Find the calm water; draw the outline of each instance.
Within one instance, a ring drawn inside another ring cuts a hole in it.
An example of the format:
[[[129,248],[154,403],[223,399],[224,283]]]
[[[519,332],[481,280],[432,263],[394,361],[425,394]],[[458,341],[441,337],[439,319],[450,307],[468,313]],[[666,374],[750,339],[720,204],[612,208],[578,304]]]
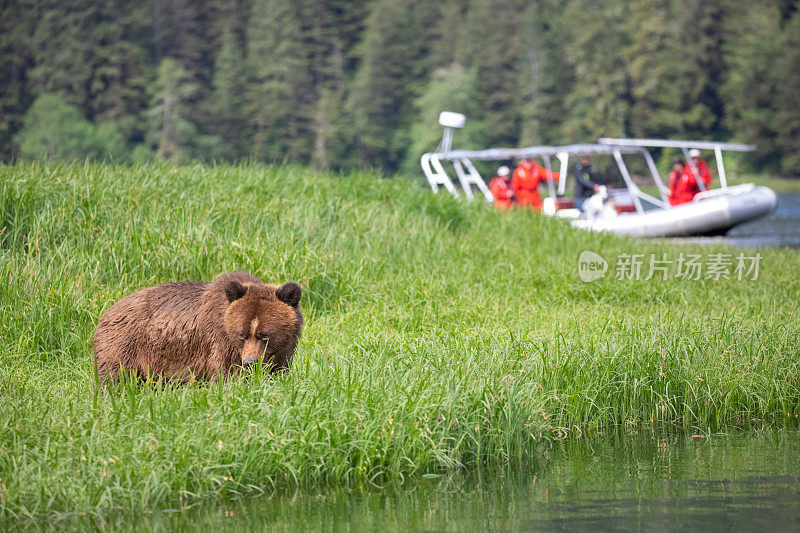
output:
[[[673,241],[705,243],[725,243],[740,247],[786,246],[791,247],[800,247],[800,193],[778,194],[778,206],[776,212],[769,217],[761,219],[735,227],[727,235],[720,237],[701,237],[669,239]]]
[[[769,217],[739,226],[730,231],[725,239],[735,245],[740,246],[783,246],[800,247],[800,193],[778,194],[778,207],[775,213]]]
[[[255,498],[228,505],[196,509],[181,513],[158,513],[132,527],[162,530],[189,529],[319,531],[445,531],[618,530],[793,531],[800,531],[800,434],[796,428],[710,437],[670,437],[648,436],[576,441],[562,444],[544,454],[538,467],[527,473],[459,483],[430,482],[413,490],[355,495],[337,491],[290,497]]]

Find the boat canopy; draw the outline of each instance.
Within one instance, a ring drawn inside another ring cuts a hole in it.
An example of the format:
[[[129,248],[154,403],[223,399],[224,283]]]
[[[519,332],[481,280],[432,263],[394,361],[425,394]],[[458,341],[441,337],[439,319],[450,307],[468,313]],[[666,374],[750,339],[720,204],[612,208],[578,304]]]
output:
[[[473,198],[472,187],[476,187],[484,196],[487,202],[492,202],[493,198],[485,183],[473,165],[471,160],[492,161],[514,159],[542,159],[547,172],[552,172],[552,157],[558,158],[560,171],[563,175],[568,172],[567,166],[569,158],[588,155],[605,154],[611,155],[615,158],[627,187],[632,194],[637,211],[643,212],[643,208],[639,200],[644,200],[661,208],[669,207],[667,197],[668,189],[661,180],[649,151],[645,147],[603,144],[577,144],[561,146],[537,146],[521,148],[497,148],[482,150],[448,150],[449,143],[441,143],[439,151],[424,154],[421,159],[421,165],[431,187],[436,192],[441,185],[452,194],[458,197],[458,192],[442,166],[442,161],[452,161],[461,187],[469,200]],[[638,154],[644,157],[653,178],[660,192],[661,198],[657,199],[640,191],[633,181],[622,158],[623,154]],[[552,180],[546,180],[550,198],[565,194],[566,180],[560,180],[557,191]]]
[[[689,164],[701,190],[706,191],[705,187],[699,179],[699,173],[690,156],[689,149],[705,149],[714,151],[722,190],[727,188],[727,178],[723,161],[722,150],[744,152],[757,150],[755,145],[729,143],[708,141],[674,140],[637,138],[630,139],[608,138],[600,138],[597,143],[618,146],[624,146],[646,148],[677,148],[681,149],[686,160]]]
[[[536,158],[543,158],[565,154],[572,156],[578,156],[600,154],[613,154],[618,151],[625,154],[635,154],[643,152],[643,148],[632,146],[613,146],[606,144],[576,144],[563,146],[537,146],[522,148],[497,148],[481,150],[453,150],[437,153],[437,157],[442,160],[449,160],[470,159],[487,161],[498,160]]]
[[[664,147],[694,149],[704,149],[715,150],[718,148],[722,150],[733,151],[755,151],[756,145],[741,144],[709,141],[673,140],[633,138],[633,139],[609,138],[601,138],[597,140],[599,144],[609,145],[639,147]]]

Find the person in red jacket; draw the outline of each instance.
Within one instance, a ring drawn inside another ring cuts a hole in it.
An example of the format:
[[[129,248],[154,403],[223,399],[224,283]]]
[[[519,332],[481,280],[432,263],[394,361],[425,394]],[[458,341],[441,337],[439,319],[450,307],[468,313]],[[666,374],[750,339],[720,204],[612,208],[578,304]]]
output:
[[[689,151],[692,163],[697,170],[706,190],[711,186],[712,178],[707,163],[700,158],[700,151],[697,149],[693,149]],[[686,165],[689,172],[693,174],[692,165]]]
[[[490,190],[495,200],[497,208],[503,210],[510,208],[516,199],[515,195],[511,187],[511,172],[508,166],[502,166],[497,169],[497,174],[490,183]]]
[[[546,169],[534,161],[527,159],[523,159],[515,170],[513,174],[511,185],[514,192],[520,205],[524,205],[536,210],[541,210],[542,205],[541,198],[538,191],[538,186],[542,183],[546,183],[548,177],[548,173]],[[560,178],[559,174],[555,172],[550,172],[550,179],[556,181]]]
[[[679,193],[678,192],[678,185],[684,170],[685,164],[684,160],[676,160],[673,164],[669,177],[669,200],[671,205],[677,205],[684,202],[678,202]]]
[[[674,206],[690,202],[701,190],[694,172],[692,165],[696,168],[700,178],[706,189],[710,187],[712,180],[711,174],[706,162],[700,159],[700,153],[698,149],[693,149],[689,152],[692,159],[692,164],[685,164],[681,161],[677,162],[673,165],[673,170],[670,175],[670,204]],[[680,163],[682,165],[680,169],[677,168]]]

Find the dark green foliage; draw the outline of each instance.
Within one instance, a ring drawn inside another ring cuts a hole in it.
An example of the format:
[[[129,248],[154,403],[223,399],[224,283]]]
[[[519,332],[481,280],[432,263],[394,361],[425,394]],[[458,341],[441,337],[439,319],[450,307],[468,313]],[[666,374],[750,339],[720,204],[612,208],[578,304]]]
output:
[[[193,158],[202,159],[215,146],[219,144],[219,138],[200,134],[196,126],[190,119],[190,106],[196,97],[199,85],[192,81],[190,74],[179,62],[172,58],[166,58],[161,61],[158,71],[158,75],[151,92],[151,105],[147,112],[149,128],[147,138],[154,150],[157,158],[178,161],[187,161]]]
[[[452,111],[466,114],[468,116],[478,116],[482,111],[482,101],[477,91],[475,69],[464,69],[459,63],[453,63],[447,67],[440,68],[433,72],[430,82],[423,92],[415,101],[417,115],[410,129],[409,147],[403,169],[407,173],[413,174],[418,172],[420,154],[435,150],[442,136],[441,127],[437,124],[440,111]],[[455,133],[454,144],[459,147],[468,148],[483,148],[490,133],[482,121],[468,121],[464,129]]]
[[[573,35],[566,45],[567,57],[575,63],[574,80],[570,91],[564,99],[566,112],[564,123],[561,127],[562,134],[566,139],[593,140],[601,136],[617,137],[625,133],[624,121],[628,113],[628,74],[623,53],[629,37],[627,32],[610,30],[623,27],[628,14],[624,6],[614,0],[604,0],[600,2],[586,0],[572,2],[565,12],[566,19],[571,23]]]
[[[23,127],[15,138],[21,156],[30,159],[45,159],[76,160],[108,157],[123,159],[126,153],[126,147],[124,138],[113,123],[104,123],[96,127],[82,117],[78,109],[66,103],[58,95],[46,94],[37,98],[23,119]]]
[[[244,115],[246,68],[244,61],[244,55],[240,49],[235,34],[229,29],[222,34],[220,49],[216,59],[212,98],[212,109],[216,119],[217,131],[220,135],[223,142],[215,152],[219,156],[224,158],[233,159],[244,150],[244,134],[247,128],[247,123]]]
[[[523,64],[520,70],[522,85],[520,108],[522,119],[520,141],[521,145],[548,144],[564,144],[575,141],[566,138],[560,130],[567,113],[565,95],[569,94],[575,82],[575,65],[568,61],[564,43],[569,37],[570,25],[558,17],[560,10],[560,2],[546,1],[531,4],[524,13],[521,34],[525,48],[522,59]]]
[[[521,29],[519,8],[513,0],[483,0],[472,2],[469,13],[466,18],[467,30],[460,36],[464,42],[459,58],[463,64],[475,69],[476,87],[484,112],[476,118],[482,118],[489,133],[486,144],[510,146],[517,144],[519,134],[520,118],[518,106],[520,86],[519,66],[523,51],[520,35]]]
[[[33,99],[31,92],[26,80],[26,74],[32,63],[29,46],[26,38],[32,31],[33,17],[22,15],[25,11],[22,6],[12,2],[2,4],[0,11],[0,160],[9,159],[15,148],[12,142],[13,135],[22,126],[22,117]]]
[[[785,174],[800,175],[800,11],[795,11],[791,21],[787,24],[785,32],[786,40],[783,57],[778,60],[777,67],[782,77],[777,94],[776,109],[777,147],[782,157],[781,169]]]
[[[368,167],[415,172],[420,153],[439,141],[436,114],[447,106],[464,108],[470,131],[457,136],[458,142],[481,147],[593,142],[600,134],[746,141],[759,145],[759,152],[749,160],[757,169],[797,174],[800,119],[797,41],[798,0],[767,0],[750,5],[737,0],[645,0],[557,1],[481,0],[432,2],[424,0],[196,0],[157,0],[139,3],[118,0],[26,2],[11,0],[0,4],[0,157],[7,160],[20,153],[13,141],[32,102],[42,94],[57,93],[92,124],[113,123],[139,161],[158,155],[182,160],[254,158],[271,161],[298,161],[324,170]],[[158,70],[166,58],[184,69],[174,90],[182,93],[171,137],[158,122],[158,94],[165,92],[165,73]]]
[[[248,66],[250,77],[247,110],[254,130],[251,155],[260,160],[280,162],[285,159],[307,162],[310,156],[309,135],[309,104],[311,100],[309,92],[307,54],[301,38],[301,25],[293,3],[289,0],[255,0],[248,30]]]
[[[359,42],[370,4],[367,0],[305,0],[298,3],[299,7],[304,47],[308,52],[308,69],[309,81],[303,89],[310,102],[310,140],[313,147],[311,161],[314,166],[320,169],[353,167],[356,163],[354,157],[355,135],[353,114],[346,109],[350,86],[357,63],[357,56],[354,49]]]
[[[394,170],[407,146],[408,139],[403,134],[403,130],[408,127],[409,112],[413,109],[413,100],[421,81],[427,77],[430,66],[430,59],[427,53],[430,36],[426,30],[437,20],[438,11],[427,3],[410,0],[384,0],[375,3],[368,19],[360,52],[362,62],[353,84],[352,106],[356,129],[356,149],[360,166],[382,166]]]
[[[775,120],[776,106],[781,85],[786,74],[776,67],[783,54],[783,39],[778,3],[766,3],[741,6],[736,14],[747,17],[743,24],[730,25],[728,32],[739,46],[731,46],[728,55],[729,73],[724,89],[729,112],[726,118],[728,127],[736,137],[758,143],[759,148],[754,161],[762,167],[773,170],[779,170],[781,155],[776,142],[781,135]]]

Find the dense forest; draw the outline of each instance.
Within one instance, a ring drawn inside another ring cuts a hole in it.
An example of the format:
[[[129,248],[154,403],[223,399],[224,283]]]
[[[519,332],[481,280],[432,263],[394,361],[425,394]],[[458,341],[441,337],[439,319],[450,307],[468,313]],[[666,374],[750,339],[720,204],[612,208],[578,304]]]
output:
[[[753,164],[761,170],[796,176],[800,170],[800,12],[798,0],[585,0],[524,2],[520,0],[154,0],[3,0],[0,4],[0,155],[1,159],[109,157],[123,162],[153,159],[290,161],[331,169],[366,167],[418,173],[418,155],[435,147],[441,132],[435,120],[442,109],[466,113],[467,127],[457,134],[457,145],[478,147],[587,142],[602,136],[640,136],[737,140],[759,145]]]

